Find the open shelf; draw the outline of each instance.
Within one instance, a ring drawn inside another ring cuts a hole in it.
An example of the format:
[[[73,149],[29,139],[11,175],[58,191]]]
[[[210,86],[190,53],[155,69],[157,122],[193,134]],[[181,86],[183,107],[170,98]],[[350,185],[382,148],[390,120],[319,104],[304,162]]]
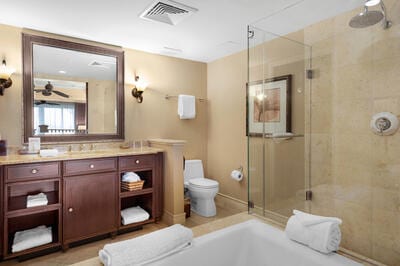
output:
[[[5,214],[5,217],[10,218],[24,216],[34,214],[44,213],[47,212],[61,209],[61,204],[59,203],[55,204],[42,206],[33,207],[24,209],[19,209],[14,211],[10,211]]]
[[[146,224],[153,223],[155,222],[155,219],[150,217],[149,219],[144,221],[130,224],[126,225],[123,225],[121,224],[119,229],[122,230],[123,230],[139,227]]]
[[[49,209],[54,209],[55,206],[60,207],[60,179],[54,179],[52,180],[46,180],[27,182],[15,183],[11,184],[7,184],[7,202],[5,212],[7,216],[18,214],[26,214],[38,212],[38,210],[46,211]],[[47,196],[48,204],[40,206],[32,207],[27,208],[27,199],[28,195],[34,195],[39,193],[43,193]]]
[[[144,224],[151,223],[155,221],[154,216],[153,209],[154,211],[153,202],[153,196],[152,192],[150,192],[146,194],[134,195],[128,196],[120,199],[121,203],[121,210],[132,207],[140,206],[143,209],[150,215],[149,219],[140,222],[124,225],[122,223],[122,218],[119,212],[119,216],[120,218],[119,221],[119,229],[123,229],[132,228],[140,226]]]
[[[130,191],[121,191],[120,196],[121,198],[125,198],[135,196],[144,195],[153,193],[153,188],[143,188],[145,189]]]
[[[143,180],[144,180],[143,190],[145,189],[152,188],[153,186],[153,171],[151,170],[141,170],[139,171],[135,171],[136,174],[139,175],[140,179]],[[121,188],[121,193],[124,193],[129,191],[127,191],[122,189],[122,185]],[[122,180],[122,176],[123,176],[125,172],[124,172],[122,173],[121,174],[121,182]]]
[[[40,251],[51,248],[57,247],[61,245],[59,234],[59,228],[60,210],[55,210],[44,212],[15,217],[10,217],[6,218],[8,232],[5,232],[7,239],[6,243],[9,245],[6,248],[6,253],[3,257],[8,258],[17,257],[23,255]],[[50,243],[28,249],[21,251],[12,253],[12,246],[14,237],[16,232],[34,228],[41,225],[45,225],[47,227],[51,226],[52,230],[52,242]]]

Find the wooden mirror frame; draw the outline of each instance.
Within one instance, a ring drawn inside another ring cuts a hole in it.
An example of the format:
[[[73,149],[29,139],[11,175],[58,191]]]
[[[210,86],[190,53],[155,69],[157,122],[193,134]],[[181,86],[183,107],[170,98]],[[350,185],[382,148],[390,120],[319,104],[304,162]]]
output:
[[[39,36],[22,33],[23,60],[23,92],[24,114],[24,142],[27,143],[29,137],[40,137],[42,142],[46,143],[51,142],[69,142],[90,141],[113,140],[124,140],[124,52],[102,47],[79,43]],[[117,61],[116,90],[117,129],[116,134],[89,134],[83,135],[79,134],[67,135],[56,135],[40,136],[33,135],[33,126],[34,122],[33,111],[34,104],[33,93],[33,62],[32,57],[34,44],[47,46],[83,52],[115,57]]]

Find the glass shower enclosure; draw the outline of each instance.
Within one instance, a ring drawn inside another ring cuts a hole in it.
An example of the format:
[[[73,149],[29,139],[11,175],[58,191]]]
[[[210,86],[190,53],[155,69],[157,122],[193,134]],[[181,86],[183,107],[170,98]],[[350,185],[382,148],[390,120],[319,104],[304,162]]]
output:
[[[294,35],[293,39],[276,35],[253,26],[248,26],[248,72],[247,95],[247,121],[246,128],[248,139],[249,212],[268,217],[282,223],[289,217],[294,209],[308,211],[308,201],[312,196],[310,189],[310,119],[311,65],[311,47],[302,43],[301,36]]]

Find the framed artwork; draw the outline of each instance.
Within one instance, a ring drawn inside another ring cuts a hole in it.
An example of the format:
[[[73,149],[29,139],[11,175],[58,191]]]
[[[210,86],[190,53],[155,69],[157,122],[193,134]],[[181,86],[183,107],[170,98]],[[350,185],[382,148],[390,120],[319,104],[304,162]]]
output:
[[[262,137],[263,133],[268,134],[290,132],[291,130],[291,89],[292,75],[286,75],[284,76],[276,77],[262,81],[258,81],[247,84],[247,115],[246,132],[248,136],[258,136]]]

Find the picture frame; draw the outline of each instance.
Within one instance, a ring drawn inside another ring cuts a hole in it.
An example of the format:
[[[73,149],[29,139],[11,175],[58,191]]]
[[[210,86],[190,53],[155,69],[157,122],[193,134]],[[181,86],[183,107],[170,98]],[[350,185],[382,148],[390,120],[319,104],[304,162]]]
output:
[[[266,134],[282,133],[287,132],[291,132],[291,97],[292,75],[286,75],[253,82],[246,84],[246,135],[249,136],[262,137]]]

